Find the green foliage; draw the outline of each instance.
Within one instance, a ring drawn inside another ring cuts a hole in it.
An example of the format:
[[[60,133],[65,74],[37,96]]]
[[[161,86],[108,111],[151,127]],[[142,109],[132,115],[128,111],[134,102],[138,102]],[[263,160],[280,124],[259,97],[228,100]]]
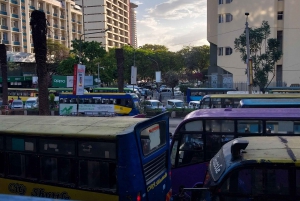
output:
[[[70,50],[64,45],[56,41],[54,41],[51,39],[47,39],[47,63],[59,63],[65,59],[69,57],[69,52]]]
[[[181,92],[184,92],[182,93],[187,94],[187,90],[188,88],[192,88],[195,86],[191,85],[180,85],[179,87]]]
[[[172,91],[174,97],[174,87],[176,87],[179,83],[179,76],[177,72],[173,71],[168,71],[168,72],[164,74],[163,79],[164,77],[164,82],[169,86],[172,88]]]
[[[62,75],[73,75],[74,69],[74,65],[78,63],[78,60],[73,56],[72,56],[68,57],[68,58],[64,60],[60,63],[59,64],[57,68],[57,74]]]
[[[55,97],[56,96],[52,93],[50,93],[49,96],[49,100],[51,104],[54,103]]]
[[[254,86],[258,86],[262,92],[267,87],[269,79],[269,74],[272,73],[274,74],[273,79],[275,75],[274,72],[274,67],[276,63],[280,59],[282,55],[282,51],[280,49],[280,43],[277,39],[273,38],[269,38],[270,34],[270,27],[267,21],[263,21],[261,27],[257,28],[249,28],[250,53],[250,57],[252,58],[253,66],[253,76],[254,74],[253,82]],[[247,58],[246,37],[245,31],[240,37],[235,39],[234,43],[235,45],[235,49],[241,53],[241,57],[242,61],[246,62]]]

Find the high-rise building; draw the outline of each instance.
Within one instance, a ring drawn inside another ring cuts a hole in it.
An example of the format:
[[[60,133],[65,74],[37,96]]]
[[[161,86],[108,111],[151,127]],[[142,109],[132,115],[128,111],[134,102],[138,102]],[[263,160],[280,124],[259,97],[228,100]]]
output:
[[[71,46],[71,41],[77,38],[78,40],[83,31],[83,24],[81,8],[74,3],[76,2],[69,0],[0,0],[0,37],[1,43],[6,44],[8,51],[19,52],[33,53],[33,46],[30,22],[30,15],[33,10],[40,10],[45,12],[48,23],[48,29],[47,38],[50,38],[63,44],[70,48]]]
[[[138,6],[127,0],[75,0],[76,4],[82,6],[84,25],[84,37],[86,41],[94,41],[101,42],[103,46],[107,49],[111,47],[121,47],[130,43],[133,47],[137,47],[136,30],[136,24],[135,13],[134,9]],[[106,29],[110,29],[107,32],[103,33]]]
[[[268,21],[271,29],[270,38],[276,38],[280,41],[283,54],[282,58],[275,64],[275,76],[273,80],[279,86],[285,82],[289,86],[296,83],[300,83],[300,70],[299,66],[300,60],[299,54],[300,50],[300,40],[299,24],[300,14],[298,10],[300,7],[300,0],[207,0],[207,37],[210,44],[210,51],[211,55],[210,62],[209,73],[214,76],[218,83],[222,83],[224,79],[224,75],[228,75],[232,74],[234,82],[246,82],[247,78],[245,74],[246,64],[240,60],[240,52],[234,50],[234,40],[244,32],[246,19],[245,12],[249,13],[248,19],[249,27],[255,28],[260,27],[263,21]],[[273,75],[268,77],[273,77]]]

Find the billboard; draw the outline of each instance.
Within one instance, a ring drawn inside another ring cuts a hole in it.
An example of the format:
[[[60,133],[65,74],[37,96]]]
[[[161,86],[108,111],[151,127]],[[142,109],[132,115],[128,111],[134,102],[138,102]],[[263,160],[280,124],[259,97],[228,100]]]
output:
[[[74,65],[74,70],[73,87],[73,95],[83,95],[84,93],[84,85],[85,69],[85,65],[77,64]]]
[[[155,78],[157,83],[160,83],[161,81],[161,71],[156,71],[155,74]]]
[[[131,68],[131,84],[137,84],[137,67],[133,66]]]

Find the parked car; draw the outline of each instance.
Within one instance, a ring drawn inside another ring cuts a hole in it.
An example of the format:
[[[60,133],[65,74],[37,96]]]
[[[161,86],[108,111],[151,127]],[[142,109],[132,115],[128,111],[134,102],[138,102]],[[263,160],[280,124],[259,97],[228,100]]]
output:
[[[2,100],[0,100],[0,106],[2,106]]]
[[[152,96],[153,94],[154,93],[150,90],[145,88],[143,88],[140,90],[141,96],[147,96],[145,95],[149,96]]]
[[[31,97],[27,99],[24,106],[25,109],[30,109],[37,108],[38,106],[38,97]]]
[[[163,109],[164,107],[162,103],[158,100],[146,100],[145,103],[145,108],[148,109]]]
[[[171,100],[167,100],[167,103],[166,108],[185,108],[184,103],[182,100],[174,99],[169,99]]]
[[[23,109],[23,104],[22,100],[15,100],[11,103],[10,108],[13,109]]]
[[[194,109],[198,109],[200,106],[200,101],[190,101],[188,107]]]

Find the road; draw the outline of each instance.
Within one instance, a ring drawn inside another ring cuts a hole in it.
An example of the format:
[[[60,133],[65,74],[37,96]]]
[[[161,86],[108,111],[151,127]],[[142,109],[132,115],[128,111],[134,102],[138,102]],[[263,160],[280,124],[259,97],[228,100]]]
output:
[[[174,133],[175,130],[177,126],[183,119],[184,118],[170,118],[169,125],[169,132]]]

